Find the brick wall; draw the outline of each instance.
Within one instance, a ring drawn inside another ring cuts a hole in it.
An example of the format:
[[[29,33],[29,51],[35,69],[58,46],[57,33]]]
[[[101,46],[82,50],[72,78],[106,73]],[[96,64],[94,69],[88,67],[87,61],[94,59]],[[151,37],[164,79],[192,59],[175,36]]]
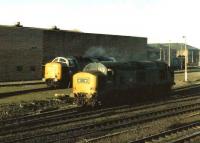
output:
[[[96,55],[111,56],[115,57],[118,61],[131,60],[146,60],[147,56],[146,48],[147,42],[146,38],[124,36],[108,35],[98,34],[82,33],[66,31],[58,30],[52,30],[33,28],[0,26],[0,82],[4,81],[29,80],[42,79],[42,65],[51,60],[57,56],[86,55]]]
[[[19,27],[0,27],[0,66],[1,64],[0,71],[0,81],[5,81],[26,80],[39,79],[41,78],[42,62],[42,53],[43,49],[42,48],[43,42],[42,40],[43,34],[41,30]]]
[[[53,57],[59,56],[78,55],[76,56],[87,55],[91,55],[89,56],[96,55],[111,56],[115,57],[118,61],[131,60],[146,60],[147,58],[146,46],[147,44],[147,39],[145,38],[132,37],[124,36],[109,35],[97,34],[83,33],[56,31],[44,31],[44,63],[48,61]]]

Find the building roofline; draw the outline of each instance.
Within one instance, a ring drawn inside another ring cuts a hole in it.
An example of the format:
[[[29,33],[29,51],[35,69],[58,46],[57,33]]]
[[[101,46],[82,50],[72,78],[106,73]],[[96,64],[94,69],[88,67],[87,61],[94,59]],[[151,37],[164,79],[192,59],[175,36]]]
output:
[[[147,45],[151,46],[152,45],[160,45],[164,47],[168,47],[169,43],[148,43]],[[192,49],[199,50],[199,48],[186,44],[187,48]],[[176,42],[178,43],[170,43],[171,45],[175,44],[174,45],[176,44],[179,45],[177,44],[181,45],[182,44],[184,48],[185,44],[186,43],[182,43]],[[154,48],[158,48],[160,47],[156,47]],[[173,48],[173,47],[172,46],[172,48]]]
[[[106,34],[98,33],[83,32],[82,31],[78,32],[80,31],[66,30],[60,29],[56,27],[48,28],[44,28],[32,27],[28,27],[21,25],[20,26],[14,25],[0,25],[0,29],[1,27],[10,28],[16,28],[31,29],[36,30],[51,31],[65,32],[74,33],[92,34],[110,36],[114,36],[127,37],[134,38],[147,39],[147,37],[140,37],[132,36],[122,35],[108,34],[104,33]],[[58,29],[53,29],[56,28]]]

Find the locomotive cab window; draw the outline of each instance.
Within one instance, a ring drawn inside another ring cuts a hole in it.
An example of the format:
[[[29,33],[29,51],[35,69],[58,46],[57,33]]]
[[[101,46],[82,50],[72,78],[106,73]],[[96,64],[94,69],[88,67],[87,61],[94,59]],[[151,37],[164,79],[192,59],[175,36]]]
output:
[[[113,76],[114,73],[112,69],[108,69],[107,74],[109,76]]]
[[[38,47],[35,46],[31,47],[31,49],[38,49],[36,48]]]
[[[35,70],[36,72],[36,67],[34,66],[30,66],[30,71],[34,72]]]
[[[66,60],[61,58],[58,60],[62,63],[66,63]]]
[[[23,66],[16,66],[16,69],[18,72],[23,71]]]
[[[69,65],[70,67],[74,67],[75,65],[74,61],[72,60],[67,60],[69,61]]]
[[[114,71],[112,69],[108,69],[107,73],[108,81],[112,81],[114,78]]]

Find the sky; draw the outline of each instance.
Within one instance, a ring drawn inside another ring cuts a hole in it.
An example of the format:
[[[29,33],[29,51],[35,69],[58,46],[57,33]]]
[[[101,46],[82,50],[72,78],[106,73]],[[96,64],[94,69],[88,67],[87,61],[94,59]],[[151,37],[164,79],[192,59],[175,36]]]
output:
[[[83,32],[122,35],[142,37],[148,37],[148,43],[181,43],[186,41],[187,44],[200,48],[200,0],[0,0],[0,25],[14,25],[19,21],[23,26],[28,27],[51,28],[56,25],[59,28],[65,30],[79,30]],[[186,39],[182,39],[184,35]]]

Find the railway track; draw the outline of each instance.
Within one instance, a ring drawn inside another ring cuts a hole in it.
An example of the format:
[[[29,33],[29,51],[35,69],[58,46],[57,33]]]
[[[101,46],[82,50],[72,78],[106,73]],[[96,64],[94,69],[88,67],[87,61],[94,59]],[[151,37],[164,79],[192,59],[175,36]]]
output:
[[[183,87],[179,87],[179,88],[172,89],[172,93],[171,94],[172,96],[178,94],[185,95],[198,92],[199,90],[200,92],[200,84],[196,84],[192,85]]]
[[[155,108],[160,107],[163,105],[172,104],[176,103],[177,104],[183,102],[189,102],[198,100],[200,97],[196,96],[198,97],[189,97],[185,99],[181,99],[174,101],[169,101],[164,103],[150,104],[143,106],[142,105],[138,106],[128,106],[128,105],[116,107],[101,109],[86,111],[81,110],[81,108],[75,108],[70,109],[44,113],[44,114],[33,115],[31,116],[27,116],[20,118],[9,120],[4,121],[0,122],[0,136],[5,135],[10,133],[14,134],[14,133],[31,131],[33,130],[51,127],[74,122],[87,120],[90,119],[94,118],[94,119],[99,117],[117,114],[126,113],[130,112],[137,111],[149,108]],[[84,111],[82,112],[77,112],[79,111]]]
[[[128,112],[145,109],[146,108],[150,108],[163,105],[167,103],[177,103],[177,101],[171,101],[175,98],[179,98],[179,94],[178,96],[177,93],[187,90],[188,90],[188,87],[185,88],[183,88],[176,90],[175,91],[173,97],[170,101],[163,103],[154,104],[140,107],[137,108],[128,106],[126,107],[122,107],[110,108],[102,110],[97,110],[87,112],[80,112],[80,110],[76,110],[72,109],[67,111],[61,111],[49,112],[42,114],[35,115],[12,119],[5,121],[1,121],[0,124],[0,137],[1,135],[5,135],[8,133],[15,133],[29,131],[38,129],[42,128],[46,128],[52,126],[56,126],[60,124],[65,124],[73,122],[82,121],[89,119],[96,118],[100,116],[108,115],[113,113],[114,110],[125,110],[130,108],[132,109],[125,111]],[[199,97],[195,97],[192,99],[193,98],[184,99],[180,102],[192,100],[195,100]],[[195,85],[194,87],[189,87],[189,89],[195,89],[199,87],[199,85]],[[40,123],[42,124],[46,122],[48,123],[52,123],[54,124],[40,125]],[[116,112],[116,114],[119,114],[123,112],[121,112]],[[63,120],[64,121],[59,123],[59,120]],[[25,127],[28,129],[24,129],[20,127]],[[34,125],[38,125],[39,123],[39,126],[32,126]],[[8,130],[12,129],[12,131],[11,132]],[[58,123],[54,123],[57,122],[58,120]],[[183,96],[186,97],[188,96]],[[3,132],[6,131],[8,132]]]
[[[194,104],[189,104],[181,106],[171,108],[157,111],[154,111],[137,115],[133,115],[125,117],[123,117],[115,119],[106,120],[93,123],[87,123],[87,125],[83,124],[79,124],[75,125],[72,127],[64,130],[51,133],[36,135],[25,137],[20,136],[20,139],[12,139],[6,138],[0,140],[5,143],[30,141],[47,142],[52,142],[59,141],[59,142],[63,140],[65,142],[74,142],[80,139],[81,138],[89,138],[92,136],[97,136],[100,134],[108,132],[111,130],[115,129],[122,128],[147,122],[154,120],[158,120],[159,119],[186,113],[190,112],[199,111],[200,109],[200,103],[192,103]]]
[[[12,118],[5,120],[0,121],[0,126],[4,125],[5,127],[6,125],[7,124],[12,124],[19,123],[30,120],[41,118],[45,118],[49,116],[60,114],[65,114],[69,112],[71,113],[72,112],[84,111],[85,109],[82,110],[82,108],[78,108],[74,109],[75,108],[71,109],[57,110],[43,113],[39,113],[34,115],[28,115],[20,117],[14,118]],[[179,88],[179,89],[174,91],[172,94],[172,99],[167,98],[165,99],[170,101],[171,102],[166,102],[168,103],[172,103],[175,101],[171,101],[170,100],[174,100],[174,98],[178,98],[177,99],[181,97],[182,98],[193,96],[197,96],[200,95],[200,93],[196,93],[184,96],[185,95],[178,94],[181,90],[181,92],[187,90],[188,88],[189,87],[185,87],[183,88]],[[193,87],[192,88],[192,89],[195,88],[199,87],[200,85]],[[147,104],[149,103],[147,103],[143,103],[141,104],[138,105]],[[159,98],[158,101],[155,102],[160,102]],[[163,100],[162,98],[161,101]],[[183,100],[185,100],[184,98]],[[192,98],[191,100],[193,100]],[[190,87],[189,88],[190,90]],[[160,103],[159,104],[160,106]]]
[[[133,125],[138,125],[152,121],[156,120],[173,116],[175,116],[186,113],[195,111],[200,109],[200,108],[192,109],[185,109],[188,107],[184,106],[183,105],[184,110],[180,111],[177,110],[179,110],[178,107],[176,112],[175,110],[177,109],[173,108],[157,112],[151,112],[138,117],[130,117],[119,120],[115,120],[115,123],[113,124],[112,124],[113,122],[112,121],[108,123],[107,121],[104,125],[106,126],[101,125],[103,124],[97,124],[96,126],[101,128],[99,129],[91,130],[90,132],[84,133],[82,134],[84,135],[78,135],[75,132],[76,136],[71,135],[72,140],[70,141],[78,141],[73,139],[76,138],[90,138],[93,136],[98,136],[102,134],[108,133],[112,130],[116,129],[129,127]],[[63,139],[65,143],[65,141],[69,141],[69,135],[68,137]],[[128,121],[129,122],[124,122],[124,121]],[[188,108],[190,106],[189,104]],[[85,140],[86,142],[88,141],[86,140]],[[54,142],[56,141],[51,141]],[[114,124],[116,123],[116,125]],[[102,127],[103,126],[103,128],[100,127]],[[90,128],[89,126],[88,128]],[[59,140],[61,140],[60,138]]]
[[[28,120],[17,122],[10,123],[6,123],[4,120],[2,124],[4,126],[0,126],[0,135],[4,135],[9,133],[13,133],[29,131],[36,129],[44,128],[46,127],[53,126],[70,123],[77,121],[83,120],[87,120],[89,115],[96,115],[95,117],[102,113],[108,113],[113,110],[116,110],[125,109],[129,107],[128,105],[123,105],[125,106],[120,106],[101,109],[96,109],[88,111],[85,109],[80,108],[78,107],[74,109],[65,110],[61,110],[59,114],[57,112],[53,112],[53,114],[49,113],[46,114],[49,116],[47,116],[43,114],[38,114],[39,118],[34,116],[28,116]],[[35,118],[36,119],[31,119],[31,117]],[[26,127],[24,128],[19,128],[21,127]],[[48,123],[45,125],[43,124]]]
[[[186,135],[186,136],[173,141],[167,142],[170,143],[184,143],[186,141],[190,141],[192,139],[200,136],[200,131],[196,132],[195,132],[189,135]],[[199,143],[199,138],[198,141]]]
[[[28,81],[14,82],[3,82],[5,83],[0,82],[0,87],[4,87],[17,86],[31,85],[45,84],[45,82],[43,81],[38,81],[40,80],[36,81]]]
[[[18,91],[7,92],[5,93],[0,93],[0,99],[3,98],[13,96],[24,94],[32,93],[35,92],[35,93],[45,91],[52,90],[46,87],[43,88],[30,89]]]
[[[129,143],[144,143],[149,142],[153,143],[156,142],[173,143],[182,143],[198,136],[200,136],[200,121],[193,123],[179,127],[177,128],[162,132],[161,133],[150,136],[134,141],[129,141]]]
[[[13,123],[13,125],[17,124],[20,125],[21,123],[28,122],[30,121],[39,119],[48,118],[49,116],[58,115],[58,116],[64,114],[68,115],[69,114],[78,113],[76,112],[81,111],[81,108],[77,107],[71,107],[73,108],[63,109],[52,111],[41,113],[36,114],[32,115],[28,115],[15,118],[5,119],[7,120],[1,120],[0,123],[0,127],[12,125]]]

